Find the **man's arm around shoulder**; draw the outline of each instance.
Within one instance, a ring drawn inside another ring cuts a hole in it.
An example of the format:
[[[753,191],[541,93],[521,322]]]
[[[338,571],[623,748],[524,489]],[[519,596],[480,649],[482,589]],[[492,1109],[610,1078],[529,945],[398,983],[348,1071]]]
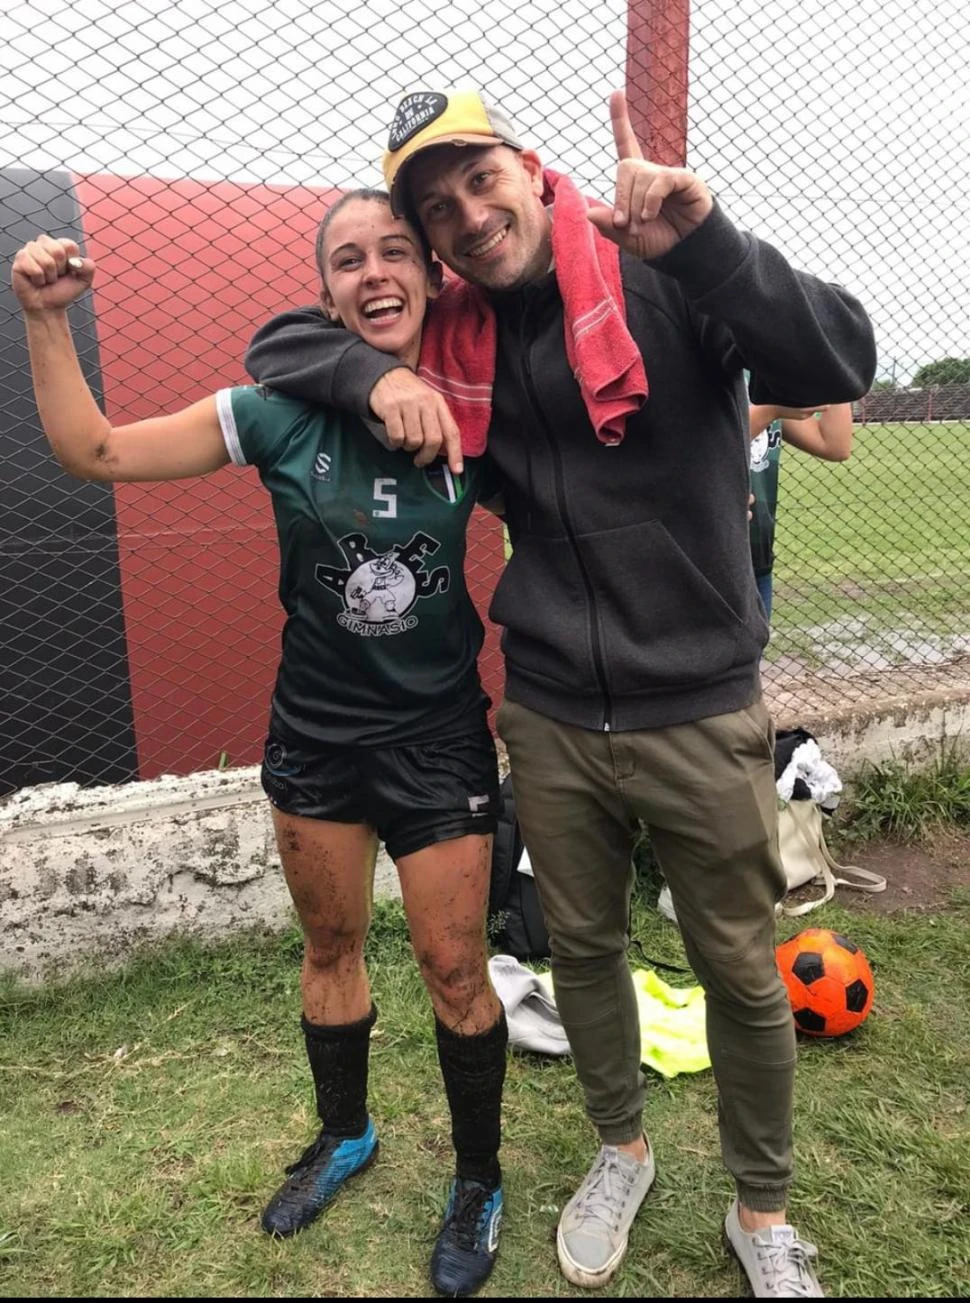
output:
[[[368,421],[377,419],[385,429],[371,432],[386,446],[414,452],[417,466],[429,465],[438,455],[445,456],[453,473],[460,474],[463,469],[460,433],[443,397],[418,377],[395,356],[375,349],[359,337],[330,321],[318,307],[294,309],[271,319],[255,333],[245,358],[246,369],[256,382],[312,403],[352,413]]]
[[[388,372],[403,367],[399,359],[372,348],[357,336],[330,321],[318,306],[291,310],[274,317],[256,331],[245,356],[246,369],[256,382],[312,403],[351,412],[365,418],[374,416],[369,401],[373,388]]]

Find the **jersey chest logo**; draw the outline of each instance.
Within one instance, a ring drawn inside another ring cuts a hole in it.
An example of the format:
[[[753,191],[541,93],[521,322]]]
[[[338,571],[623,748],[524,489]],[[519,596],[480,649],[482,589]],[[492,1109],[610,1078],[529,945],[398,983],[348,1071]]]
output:
[[[419,618],[410,612],[419,599],[449,590],[450,572],[447,565],[425,570],[426,559],[439,550],[439,541],[419,531],[404,545],[394,545],[382,554],[371,549],[364,533],[351,533],[339,539],[339,545],[347,561],[346,569],[317,563],[315,571],[316,580],[341,598],[345,608],[335,616],[339,624],[353,633],[363,636],[383,636],[405,632],[416,627]]]
[[[760,433],[751,441],[750,450],[750,469],[752,473],[760,473],[768,468],[770,452],[779,446],[782,440],[780,422],[772,422],[765,430]]]

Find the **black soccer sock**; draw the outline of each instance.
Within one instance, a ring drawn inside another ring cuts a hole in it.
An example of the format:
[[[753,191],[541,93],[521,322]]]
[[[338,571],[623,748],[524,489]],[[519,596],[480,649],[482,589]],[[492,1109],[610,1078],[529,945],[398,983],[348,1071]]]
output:
[[[466,1036],[451,1031],[436,1018],[435,1025],[438,1055],[452,1119],[452,1137],[457,1159],[458,1178],[476,1180],[492,1189],[501,1182],[501,1170],[498,1159],[501,1136],[501,1106],[506,1067],[508,1031],[504,1008],[497,1022],[484,1032]]]
[[[307,1054],[315,1089],[317,1111],[327,1134],[343,1138],[355,1138],[363,1135],[368,1123],[367,1097],[368,1087],[369,1039],[378,1012],[373,1004],[369,1013],[364,1019],[344,1025],[324,1026],[311,1023],[305,1016],[301,1019]]]

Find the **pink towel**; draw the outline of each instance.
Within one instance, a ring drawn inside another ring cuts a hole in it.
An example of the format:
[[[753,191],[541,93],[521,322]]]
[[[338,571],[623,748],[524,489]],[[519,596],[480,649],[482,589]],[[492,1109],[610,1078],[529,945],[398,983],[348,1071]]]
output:
[[[643,360],[626,326],[618,246],[601,235],[585,216],[592,203],[581,195],[570,179],[546,169],[543,202],[553,204],[552,243],[555,272],[564,306],[566,354],[598,438],[605,444],[617,444],[624,438],[626,417],[641,408],[649,392]],[[491,416],[497,335],[495,314],[483,290],[453,278],[447,282],[425,326],[417,374],[445,397],[461,430],[463,452],[470,457],[484,453]]]

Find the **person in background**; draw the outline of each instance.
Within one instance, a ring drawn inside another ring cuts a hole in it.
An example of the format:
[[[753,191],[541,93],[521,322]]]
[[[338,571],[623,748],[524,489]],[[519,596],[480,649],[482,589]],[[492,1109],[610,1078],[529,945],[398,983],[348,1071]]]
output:
[[[776,524],[781,446],[783,442],[821,459],[834,462],[846,461],[851,453],[853,437],[852,403],[840,403],[818,408],[789,408],[775,405],[751,404],[749,411],[751,446],[750,469],[753,498],[750,528],[751,552],[758,589],[770,623],[773,599],[774,538]]]
[[[355,418],[256,386],[225,389],[179,412],[114,428],[101,413],[79,369],[66,308],[90,287],[96,269],[73,242],[42,235],[17,253],[11,277],[25,317],[38,412],[52,448],[65,469],[81,478],[110,481],[170,480],[213,472],[229,463],[255,466],[272,499],[281,553],[280,596],[287,615],[261,774],[269,798],[284,875],[303,928],[302,1029],[321,1127],[262,1214],[263,1229],[287,1237],[312,1223],[347,1181],[375,1159],[379,1140],[368,1107],[369,1042],[376,1015],[364,962],[378,836],[396,863],[415,954],[433,1006],[439,1060],[450,1110],[456,1169],[430,1265],[434,1288],[448,1296],[475,1293],[493,1268],[504,1204],[498,1150],[507,1040],[506,1017],[488,978],[485,930],[492,842],[498,807],[497,759],[476,662],[484,634],[463,576],[466,524],[480,488],[481,459],[470,460],[462,476],[379,445]],[[385,192],[357,191],[340,198],[321,223],[317,245],[323,312],[400,367],[416,364],[428,303],[439,291],[442,274],[418,228],[392,214]]]

